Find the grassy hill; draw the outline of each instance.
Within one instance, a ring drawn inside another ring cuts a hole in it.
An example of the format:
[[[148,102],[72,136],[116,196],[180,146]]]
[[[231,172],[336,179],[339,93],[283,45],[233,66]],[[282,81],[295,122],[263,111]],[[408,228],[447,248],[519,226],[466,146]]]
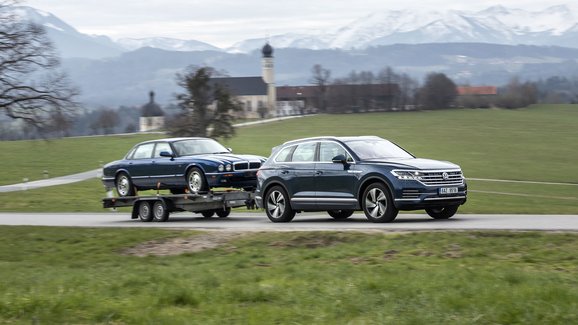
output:
[[[512,110],[457,110],[312,116],[239,129],[236,137],[223,143],[238,153],[250,153],[268,156],[272,148],[287,140],[324,135],[377,135],[396,142],[417,156],[452,161],[462,166],[466,177],[530,181],[578,183],[578,127],[578,105],[537,105],[526,109]],[[0,142],[0,150],[10,158],[0,160],[0,184],[19,182],[24,176],[32,180],[42,178],[42,171],[47,169],[52,177],[98,168],[100,164],[121,158],[134,143],[163,135],[138,135],[134,136],[84,138],[41,141]],[[470,200],[459,212],[565,213],[578,213],[578,186],[502,183],[470,181]],[[42,203],[50,192],[61,193],[70,189],[54,187],[28,192],[26,196],[36,196],[34,205],[17,193],[0,194],[0,210],[71,211],[83,211],[81,204],[73,208],[48,206]],[[94,189],[95,181],[75,185],[75,195],[97,203],[85,205],[87,210],[97,209],[98,197],[94,197],[95,191],[102,193],[102,188]]]

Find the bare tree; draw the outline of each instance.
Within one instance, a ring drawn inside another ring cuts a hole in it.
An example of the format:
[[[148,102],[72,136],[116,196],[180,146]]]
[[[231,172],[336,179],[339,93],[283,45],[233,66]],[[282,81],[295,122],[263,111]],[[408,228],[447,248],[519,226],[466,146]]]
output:
[[[331,71],[322,67],[320,64],[315,64],[312,68],[312,79],[309,81],[317,87],[318,101],[318,107],[322,112],[326,111],[327,107],[327,88],[330,81]]]
[[[48,39],[43,27],[33,23],[22,21],[15,16],[13,10],[16,0],[0,0],[0,109],[8,116],[15,119],[21,119],[39,126],[48,123],[56,110],[59,114],[69,114],[79,105],[73,100],[77,92],[70,84],[66,75],[58,70],[59,60],[51,43]]]
[[[421,105],[427,109],[439,109],[450,108],[451,104],[454,102],[458,94],[456,84],[443,73],[431,73],[427,75],[424,85],[420,90],[419,96]]]

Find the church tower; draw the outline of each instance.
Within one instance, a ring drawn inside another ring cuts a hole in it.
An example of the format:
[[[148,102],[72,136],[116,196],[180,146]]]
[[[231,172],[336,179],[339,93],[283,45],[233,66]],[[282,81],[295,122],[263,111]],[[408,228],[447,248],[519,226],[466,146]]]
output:
[[[267,89],[268,100],[267,105],[268,112],[267,116],[269,117],[276,116],[276,91],[274,75],[274,65],[273,50],[272,46],[267,42],[262,49],[262,77],[268,88]]]

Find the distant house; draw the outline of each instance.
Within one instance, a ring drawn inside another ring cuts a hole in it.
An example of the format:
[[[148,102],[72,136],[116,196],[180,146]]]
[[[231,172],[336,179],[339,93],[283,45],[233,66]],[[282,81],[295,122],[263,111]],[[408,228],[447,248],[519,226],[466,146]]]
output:
[[[497,95],[497,87],[493,86],[459,86],[458,88],[457,86],[458,96],[493,96]]]
[[[211,86],[217,84],[226,89],[243,105],[243,112],[237,117],[257,118],[269,115],[268,102],[268,86],[265,82],[262,77],[231,77],[227,78],[212,78],[210,81]]]
[[[457,103],[459,107],[476,108],[488,108],[494,106],[498,93],[497,91],[497,87],[493,86],[459,86],[457,88],[458,94]]]
[[[149,94],[149,102],[142,106],[141,110],[140,125],[139,131],[144,132],[155,131],[163,128],[165,124],[165,114],[161,108],[154,100],[155,93],[152,90]]]
[[[359,85],[339,84],[328,85],[324,96],[320,91],[319,86],[287,86],[277,87],[277,116],[289,115],[304,114],[318,111],[324,105],[328,112],[350,112],[384,110],[394,110],[394,97],[399,94],[399,85],[393,84],[363,84]]]

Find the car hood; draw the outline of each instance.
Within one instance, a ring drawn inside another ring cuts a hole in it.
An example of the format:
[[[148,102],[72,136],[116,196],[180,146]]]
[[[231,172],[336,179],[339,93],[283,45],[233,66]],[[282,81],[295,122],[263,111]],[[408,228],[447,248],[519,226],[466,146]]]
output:
[[[200,155],[195,155],[178,157],[177,159],[182,160],[205,160],[210,161],[221,164],[228,164],[245,161],[256,162],[262,162],[266,160],[266,158],[260,156],[252,155],[223,154],[202,154]]]
[[[431,170],[457,169],[461,168],[457,165],[447,161],[441,161],[429,159],[417,158],[391,158],[393,159],[367,160],[361,162],[364,164],[384,164],[398,168],[408,169]]]

